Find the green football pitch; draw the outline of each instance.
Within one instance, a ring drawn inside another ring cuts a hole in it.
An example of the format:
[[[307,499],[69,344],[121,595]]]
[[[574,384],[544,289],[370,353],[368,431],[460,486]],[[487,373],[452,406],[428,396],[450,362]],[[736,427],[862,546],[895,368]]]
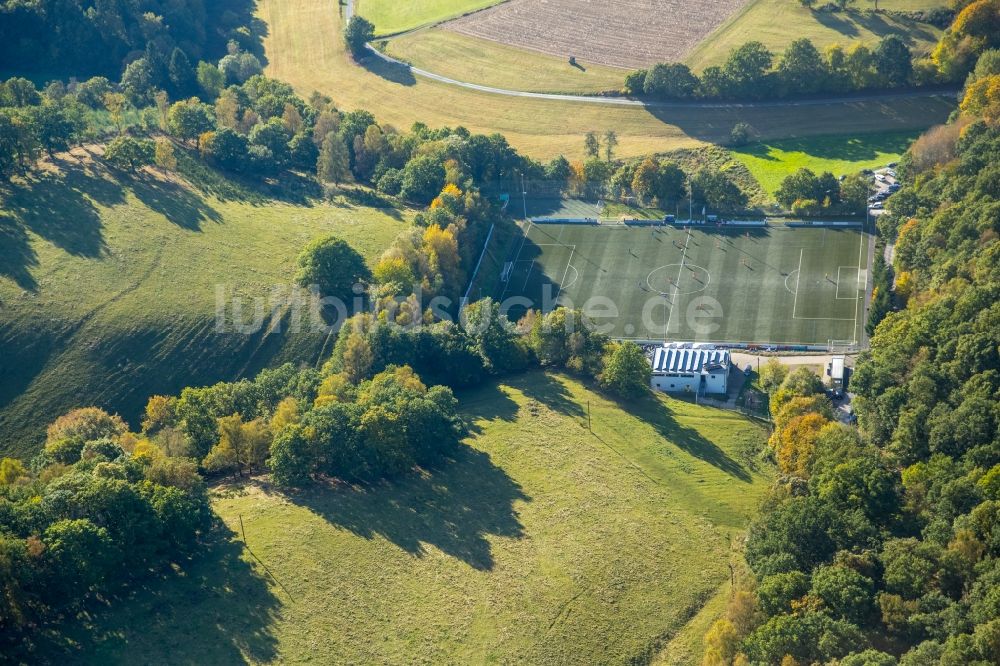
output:
[[[532,224],[518,244],[499,291],[513,315],[526,306],[548,310],[558,304],[581,308],[601,330],[616,338],[795,345],[859,344],[863,332],[871,236],[853,227],[705,227],[688,229],[666,226]]]

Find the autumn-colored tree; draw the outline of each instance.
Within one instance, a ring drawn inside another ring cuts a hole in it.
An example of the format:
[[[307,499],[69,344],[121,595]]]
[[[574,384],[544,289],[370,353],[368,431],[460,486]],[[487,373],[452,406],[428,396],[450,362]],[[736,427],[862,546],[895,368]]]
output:
[[[245,468],[251,475],[254,468],[262,466],[267,457],[272,437],[269,429],[260,418],[244,423],[241,414],[238,413],[218,419],[219,442],[209,451],[202,464],[207,470],[215,472],[233,472],[241,477]]]
[[[298,423],[301,417],[298,406],[297,400],[291,396],[287,396],[278,403],[270,420],[270,428],[272,433],[276,434],[289,425]]]
[[[167,171],[175,171],[178,165],[173,145],[170,140],[164,137],[159,137],[155,139],[154,150],[154,161],[157,166]]]
[[[0,486],[12,485],[20,479],[27,477],[27,471],[23,464],[20,460],[13,458],[5,457],[0,462]]]
[[[704,636],[705,651],[702,661],[702,666],[730,666],[739,644],[739,637],[733,624],[727,618],[720,618],[714,622]]]
[[[362,335],[353,332],[348,338],[345,347],[342,361],[344,372],[351,383],[355,385],[367,376],[371,369],[373,358],[371,347]]]
[[[783,473],[808,479],[810,465],[815,454],[816,448],[816,442],[821,429],[829,422],[821,414],[810,413],[805,415],[793,417],[782,430],[776,430],[772,436],[770,442],[775,451],[776,457],[779,467]]]
[[[431,225],[425,231],[422,238],[422,248],[428,259],[430,269],[435,275],[438,284],[434,285],[439,290],[450,290],[455,292],[465,282],[456,238],[452,229],[443,229],[436,225]]]
[[[990,124],[1000,122],[1000,74],[995,74],[975,81],[967,89],[960,106],[963,112],[982,118]]]
[[[145,410],[145,414],[141,426],[143,433],[150,434],[157,432],[163,428],[174,425],[176,419],[174,409],[177,401],[177,397],[171,397],[159,395],[154,395],[149,398]]]

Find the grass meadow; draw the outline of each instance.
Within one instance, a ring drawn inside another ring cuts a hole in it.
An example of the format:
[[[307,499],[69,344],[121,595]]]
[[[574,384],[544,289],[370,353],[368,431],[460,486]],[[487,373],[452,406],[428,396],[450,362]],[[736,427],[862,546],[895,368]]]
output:
[[[942,33],[940,29],[932,25],[890,15],[858,11],[870,8],[867,1],[856,3],[856,10],[835,13],[811,11],[800,3],[783,0],[755,0],[733,16],[704,40],[684,60],[695,71],[724,62],[730,51],[751,40],[763,42],[773,52],[780,54],[789,43],[803,37],[809,38],[821,52],[833,43],[846,46],[859,41],[873,46],[882,37],[892,35],[900,36],[916,54],[928,54]],[[880,0],[879,7],[885,10],[924,10],[947,6],[943,0]]]
[[[272,198],[243,189],[202,167],[191,181],[148,173],[136,177],[111,172],[79,149],[25,182],[0,189],[0,312],[0,441],[2,454],[30,455],[44,436],[44,425],[70,408],[94,404],[117,412],[135,421],[150,393],[178,393],[182,387],[231,380],[277,361],[309,362],[315,360],[325,337],[308,329],[297,335],[215,333],[216,285],[222,285],[227,294],[245,297],[269,296],[273,285],[291,286],[298,253],[309,240],[328,233],[343,237],[368,259],[376,259],[408,222],[411,211],[367,208],[342,200],[327,204],[303,197]],[[249,321],[252,305],[247,301],[244,315]]]
[[[258,5],[258,16],[268,28],[265,42],[268,75],[289,82],[305,95],[317,90],[331,95],[342,109],[370,109],[382,122],[406,129],[418,120],[432,127],[461,125],[475,132],[504,134],[511,144],[535,158],[546,159],[562,153],[571,158],[583,157],[585,133],[615,129],[619,138],[618,155],[625,157],[703,145],[707,142],[725,142],[733,125],[741,120],[750,123],[764,140],[829,134],[913,130],[943,122],[954,107],[954,101],[942,98],[830,104],[807,107],[759,107],[713,109],[691,108],[633,108],[497,96],[416,78],[407,68],[385,64],[371,57],[360,64],[352,62],[341,43],[342,20],[335,6],[316,0],[262,0]]]
[[[758,426],[738,415],[653,395],[632,402],[625,408],[564,375],[536,372],[504,380],[458,396],[470,433],[461,452],[437,470],[373,487],[324,486],[280,495],[262,483],[215,491],[214,507],[230,535],[186,573],[137,593],[132,600],[91,616],[58,646],[91,663],[142,661],[158,663],[249,661],[360,663],[571,663],[646,662],[659,655],[664,664],[699,664],[702,634],[724,606],[736,543],[769,484],[770,471],[753,463],[766,435]],[[237,535],[244,529],[249,550],[239,554]]]
[[[387,35],[415,29],[427,25],[436,23],[497,4],[500,0],[411,0],[407,2],[396,0],[356,0],[356,13],[374,23],[376,35]]]
[[[423,69],[455,79],[505,89],[549,93],[584,94],[599,91],[621,90],[627,70],[593,64],[578,60],[577,66],[570,65],[567,58],[539,53],[465,35],[445,29],[434,28],[391,39],[386,44],[386,54]]]
[[[878,134],[822,136],[761,142],[738,148],[730,149],[733,157],[744,164],[760,184],[768,196],[773,196],[784,178],[801,168],[808,168],[818,174],[827,170],[837,176],[854,173],[863,169],[882,167],[890,162],[897,161],[919,134],[915,132],[891,132]]]

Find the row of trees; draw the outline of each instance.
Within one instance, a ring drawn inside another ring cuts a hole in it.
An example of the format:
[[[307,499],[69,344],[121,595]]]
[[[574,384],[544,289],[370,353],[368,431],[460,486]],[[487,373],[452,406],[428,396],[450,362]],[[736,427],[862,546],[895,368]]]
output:
[[[801,168],[784,179],[775,194],[776,200],[794,213],[807,215],[841,213],[856,214],[864,212],[867,206],[869,194],[872,190],[870,180],[861,174],[845,175],[842,181],[828,171],[817,175],[809,168]]]
[[[771,445],[782,475],[747,538],[746,557],[754,574],[707,637],[706,663],[805,663],[838,659],[840,664],[992,664],[1000,662],[1000,481],[1000,272],[1000,187],[995,155],[1000,151],[1000,128],[994,118],[966,117],[918,142],[900,163],[905,193],[880,222],[880,230],[896,240],[896,311],[884,311],[850,381],[861,433],[834,422],[818,379],[801,370],[784,377],[780,369],[766,367],[761,379],[769,387],[775,424]],[[985,65],[967,88],[967,99],[976,82],[992,76]],[[888,293],[893,284],[887,276],[878,287]]]
[[[846,51],[841,46],[831,46],[823,55],[808,38],[797,39],[777,58],[759,41],[750,41],[731,51],[724,65],[708,67],[698,76],[682,63],[660,63],[648,69],[631,72],[626,78],[624,88],[630,95],[677,100],[706,99],[765,99],[826,93],[837,94],[845,92],[928,84],[936,81],[936,71],[929,62],[920,62],[915,66],[909,49],[900,37],[891,35],[881,39],[873,49],[859,42]]]
[[[129,432],[123,420],[93,407],[73,411],[57,419],[49,428],[44,451],[27,467],[19,460],[5,458],[0,463],[0,645],[7,656],[19,654],[26,659],[38,628],[64,615],[79,611],[92,599],[114,593],[194,551],[211,524],[211,514],[201,478],[192,460],[171,456],[144,437]]]

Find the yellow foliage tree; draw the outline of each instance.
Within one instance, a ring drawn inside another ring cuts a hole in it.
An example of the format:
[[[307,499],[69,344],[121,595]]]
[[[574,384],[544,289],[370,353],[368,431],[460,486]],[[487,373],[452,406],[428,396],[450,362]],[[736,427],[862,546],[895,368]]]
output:
[[[721,618],[711,625],[703,639],[706,647],[701,666],[729,666],[739,643],[739,637],[733,624],[727,619]]]
[[[298,423],[300,419],[298,404],[294,397],[288,396],[279,402],[270,421],[270,426],[272,433],[277,433],[287,426]]]
[[[22,462],[17,459],[6,457],[0,460],[0,486],[12,485],[20,479],[27,477],[27,471]]]
[[[909,271],[901,271],[898,275],[896,280],[895,291],[896,295],[904,302],[908,301],[913,292],[915,286],[913,273]]]
[[[779,466],[783,473],[808,478],[810,466],[815,453],[816,441],[820,431],[829,421],[820,414],[810,413],[790,419],[782,430],[776,430],[771,440]]]
[[[987,122],[992,124],[1000,122],[1000,74],[994,74],[977,80],[969,86],[960,105],[963,112],[975,116],[981,117]]]
[[[461,269],[458,244],[454,234],[450,229],[444,229],[435,225],[430,225],[423,234],[423,251],[427,255],[431,270],[439,276],[443,285],[457,286],[464,282]]]

